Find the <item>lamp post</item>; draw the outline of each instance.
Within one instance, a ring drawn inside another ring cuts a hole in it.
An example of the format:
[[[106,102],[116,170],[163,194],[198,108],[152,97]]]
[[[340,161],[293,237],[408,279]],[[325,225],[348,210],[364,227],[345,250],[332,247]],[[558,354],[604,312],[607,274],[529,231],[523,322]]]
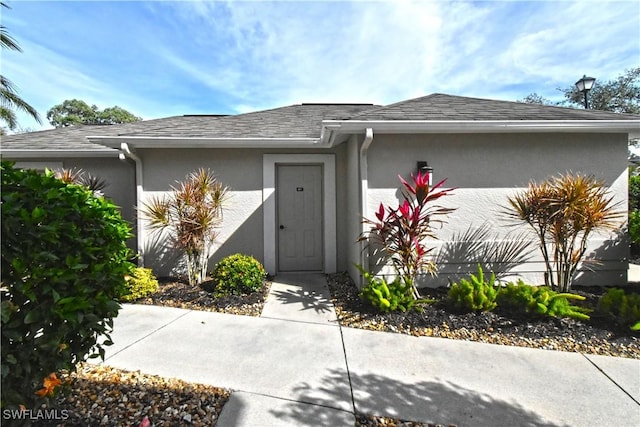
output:
[[[575,83],[576,87],[580,92],[584,93],[584,99],[585,109],[589,109],[588,102],[588,93],[592,88],[594,84],[596,79],[592,77],[588,77],[584,74],[583,77]]]

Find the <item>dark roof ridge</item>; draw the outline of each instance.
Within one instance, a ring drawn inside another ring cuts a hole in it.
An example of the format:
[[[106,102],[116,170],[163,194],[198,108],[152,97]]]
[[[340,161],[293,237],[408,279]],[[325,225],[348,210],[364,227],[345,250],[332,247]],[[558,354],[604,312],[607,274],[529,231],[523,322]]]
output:
[[[555,109],[559,109],[565,111],[569,110],[587,113],[608,113],[640,118],[640,114],[626,113],[617,112],[605,110],[589,109],[585,109],[568,106],[554,105],[530,103],[519,101],[501,100],[486,98],[455,95],[451,95],[440,93],[435,93],[428,96],[436,95],[456,98],[473,100],[497,103],[502,103],[522,105],[535,107],[539,107]],[[412,101],[411,99],[406,101]]]
[[[231,114],[209,114],[205,113],[199,114],[195,113],[197,114],[183,114],[182,117],[226,117],[230,115]]]
[[[351,116],[348,120],[377,120],[381,121],[414,120],[420,121],[429,120],[451,120],[455,121],[464,120],[495,120],[499,121],[510,120],[615,120],[635,120],[640,119],[640,115],[607,111],[538,104],[473,97],[435,93],[428,95],[398,102],[374,109],[364,111]]]

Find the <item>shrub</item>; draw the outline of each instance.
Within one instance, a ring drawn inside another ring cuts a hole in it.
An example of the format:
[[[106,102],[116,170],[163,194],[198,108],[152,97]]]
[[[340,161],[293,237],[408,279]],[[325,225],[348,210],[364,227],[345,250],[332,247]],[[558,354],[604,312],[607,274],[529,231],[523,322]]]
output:
[[[634,210],[629,212],[628,224],[629,230],[629,234],[631,242],[635,244],[640,244],[640,211]]]
[[[384,252],[390,259],[398,276],[411,287],[415,299],[419,299],[419,293],[414,281],[420,272],[436,273],[436,264],[426,256],[434,249],[425,247],[424,240],[431,238],[435,240],[436,236],[433,230],[433,224],[445,222],[441,218],[455,210],[432,204],[438,199],[449,194],[453,189],[440,189],[445,184],[445,179],[431,187],[429,182],[431,174],[419,172],[415,177],[411,174],[412,184],[399,177],[404,189],[402,193],[404,199],[397,208],[386,207],[381,203],[378,210],[375,214],[377,221],[371,220],[365,218],[363,222],[371,226],[370,230],[359,237],[358,241],[372,240],[381,244]]]
[[[398,277],[388,284],[384,278],[377,278],[370,273],[363,270],[360,266],[356,265],[367,281],[367,285],[360,291],[360,297],[382,312],[400,311],[405,312],[414,309],[420,309],[418,304],[434,302],[433,300],[421,299],[415,299],[412,286]]]
[[[633,174],[629,176],[628,190],[629,206],[629,211],[640,211],[640,175]]]
[[[153,274],[151,269],[138,267],[131,275],[127,277],[126,284],[127,289],[120,299],[127,302],[134,301],[140,298],[146,297],[148,295],[157,292],[159,288],[158,280],[156,278]]]
[[[555,317],[568,317],[580,320],[588,320],[590,310],[584,307],[575,306],[570,304],[569,300],[584,300],[584,296],[568,293],[557,293],[548,287],[544,286],[537,287],[526,284],[521,280],[516,283],[509,283],[498,291],[497,301],[500,306],[522,309],[529,313],[535,313]]]
[[[613,288],[607,291],[600,299],[598,303],[598,311],[604,314],[608,314],[614,318],[620,323],[626,325],[630,325],[631,329],[636,330],[640,330],[640,295],[636,294],[626,294],[623,289]]]
[[[64,182],[70,184],[76,184],[84,186],[93,192],[95,196],[100,196],[104,193],[101,191],[108,186],[107,182],[102,178],[93,175],[81,169],[74,169],[63,169],[54,171],[54,176]]]
[[[477,311],[492,311],[496,306],[497,289],[495,285],[495,275],[493,272],[488,281],[485,282],[484,273],[480,264],[478,264],[478,275],[471,274],[469,280],[465,279],[461,279],[458,283],[454,283],[451,287],[448,293],[448,297],[451,304],[456,308]]]
[[[211,274],[212,278],[216,284],[215,293],[219,296],[248,294],[260,290],[264,283],[266,273],[261,263],[251,256],[240,254],[235,254],[227,257],[218,262]]]
[[[150,227],[156,231],[167,231],[173,247],[183,252],[187,259],[187,272],[189,283],[193,286],[203,282],[206,276],[211,247],[218,235],[217,230],[222,221],[222,206],[227,197],[228,189],[219,182],[211,170],[200,169],[187,176],[185,181],[181,182],[178,187],[172,187],[172,194],[164,198],[152,198],[148,203],[143,205],[141,213],[148,218]]]
[[[125,289],[125,276],[131,273],[134,265],[127,261],[133,255],[124,242],[131,236],[128,224],[124,221],[115,205],[80,186],[66,184],[55,178],[51,172],[41,175],[34,171],[16,170],[11,163],[2,162],[1,215],[2,236],[1,247],[1,300],[2,346],[2,407],[14,408],[20,404],[30,407],[38,403],[38,395],[47,396],[56,388],[55,372],[69,370],[88,357],[104,356],[104,346],[111,344],[109,335],[120,306],[117,301]],[[99,342],[99,337],[104,335],[105,339]]]
[[[562,292],[569,292],[578,266],[585,254],[590,233],[599,229],[614,229],[622,213],[614,211],[613,196],[609,195],[603,182],[597,181],[594,177],[569,174],[551,178],[540,184],[530,183],[528,189],[508,199],[510,207],[506,214],[512,219],[518,222],[528,224],[536,234],[545,264],[545,284]]]

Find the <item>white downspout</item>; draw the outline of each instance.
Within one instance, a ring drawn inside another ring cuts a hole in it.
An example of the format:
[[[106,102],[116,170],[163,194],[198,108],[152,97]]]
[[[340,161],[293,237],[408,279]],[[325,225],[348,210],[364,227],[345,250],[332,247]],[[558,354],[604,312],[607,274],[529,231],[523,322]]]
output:
[[[144,266],[144,254],[143,247],[145,240],[143,235],[144,225],[140,213],[143,191],[143,179],[142,160],[133,152],[131,150],[127,143],[122,142],[120,146],[121,150],[118,157],[122,160],[129,158],[134,161],[136,170],[135,172],[136,178],[136,231],[138,255],[138,265],[142,267]]]
[[[367,156],[368,150],[373,140],[374,135],[372,128],[366,128],[364,141],[360,149],[360,168],[361,190],[361,215],[362,217],[366,216],[368,199],[367,195],[368,193],[368,163]],[[366,241],[361,241],[361,265],[367,272],[369,269],[368,263],[369,261],[367,243]],[[367,225],[363,222],[361,226],[361,233],[365,234],[368,230]],[[364,285],[362,276],[360,279],[360,286]]]

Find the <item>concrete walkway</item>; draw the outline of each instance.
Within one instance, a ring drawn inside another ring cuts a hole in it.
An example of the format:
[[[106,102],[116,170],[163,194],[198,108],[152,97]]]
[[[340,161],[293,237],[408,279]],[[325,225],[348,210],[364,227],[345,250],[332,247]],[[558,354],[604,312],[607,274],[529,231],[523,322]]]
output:
[[[276,277],[261,318],[127,304],[116,319],[112,337],[115,344],[107,349],[106,365],[228,388],[234,390],[219,419],[218,426],[354,426],[356,413],[385,415],[409,420],[463,426],[640,426],[640,361],[628,359],[524,348],[342,328],[337,323],[323,275]]]

